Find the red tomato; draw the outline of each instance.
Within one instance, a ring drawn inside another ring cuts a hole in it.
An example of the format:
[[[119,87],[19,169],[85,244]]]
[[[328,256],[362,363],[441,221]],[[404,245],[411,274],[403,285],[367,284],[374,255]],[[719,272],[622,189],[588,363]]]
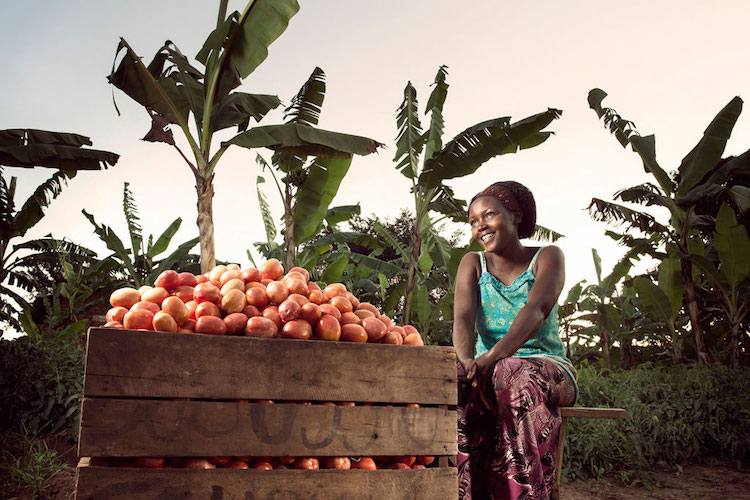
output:
[[[227,334],[231,335],[243,333],[246,326],[249,318],[243,313],[233,313],[226,316],[223,320],[227,328]]]
[[[194,289],[194,300],[199,303],[206,302],[218,303],[221,297],[219,288],[209,283],[199,283]]]
[[[225,465],[230,462],[232,457],[224,456],[220,457],[209,457],[208,460],[211,463],[218,466],[223,465]]]
[[[189,272],[182,272],[178,274],[180,281],[179,286],[195,287],[198,283],[196,276]]]
[[[154,314],[147,310],[142,309],[140,310],[132,310],[124,315],[123,326],[127,329],[132,329],[151,330],[153,327],[152,321],[153,323]]]
[[[190,300],[192,301],[189,301],[185,304],[187,308],[188,312],[188,315],[189,319],[196,319],[195,314],[196,309],[198,304],[195,300]]]
[[[339,309],[342,314],[346,312],[352,312],[353,308],[352,303],[344,296],[335,296],[328,300],[330,304]]]
[[[244,332],[245,336],[257,337],[272,338],[277,336],[278,328],[277,324],[270,319],[260,316],[250,317],[247,323]]]
[[[268,470],[273,470],[273,466],[268,462],[254,462],[250,467],[251,469]]]
[[[340,310],[330,304],[325,303],[319,306],[322,314],[327,315],[333,316],[337,321],[340,321],[342,316]]]
[[[294,462],[293,466],[295,469],[314,470],[319,469],[319,463],[317,458],[304,457],[306,458],[299,458]]]
[[[232,460],[226,464],[221,466],[221,468],[242,469],[249,469],[249,467],[247,463],[243,461],[237,460]]]
[[[223,274],[230,269],[225,265],[216,265],[209,273],[209,277],[211,281],[216,281],[220,283],[219,280],[222,274]]]
[[[392,459],[393,463],[403,463],[407,465],[408,466],[410,466],[414,464],[417,458],[416,456],[394,456]]]
[[[402,345],[403,343],[403,339],[399,333],[395,331],[388,331],[384,336],[381,341],[381,342],[385,344]]]
[[[302,275],[305,282],[309,281],[309,273],[306,269],[299,267],[293,267],[289,272],[288,274],[294,272],[298,273]]]
[[[253,287],[246,290],[245,294],[247,303],[259,309],[261,309],[268,304],[268,299],[265,288]]]
[[[145,468],[164,468],[167,460],[163,457],[136,457],[134,460],[136,467]]]
[[[241,312],[247,304],[246,300],[246,296],[244,292],[237,289],[231,289],[221,298],[221,308],[229,314]]]
[[[375,317],[375,313],[374,315],[371,311],[364,309],[358,309],[353,312],[353,314],[354,314],[360,318],[360,320],[362,320],[368,317]]]
[[[349,324],[360,324],[362,323],[359,317],[352,312],[345,312],[341,314],[341,319],[340,321],[342,325]]]
[[[196,285],[194,285],[192,286],[196,286],[199,284],[204,283],[210,281],[210,280],[207,276],[203,275],[198,275],[194,278],[196,278]]]
[[[329,469],[351,469],[351,460],[347,457],[326,457],[324,460],[324,468]]]
[[[259,270],[255,268],[249,268],[242,271],[244,283],[259,282],[262,278],[261,274]]]
[[[301,320],[293,320],[283,325],[282,336],[285,338],[292,339],[309,340],[312,335],[312,327],[307,321]]]
[[[318,305],[321,305],[327,303],[322,291],[318,290],[312,290],[309,294],[309,300],[314,303]]]
[[[247,304],[243,309],[242,313],[246,315],[248,318],[256,316],[260,316],[261,314],[259,310],[256,306],[251,305]]]
[[[422,469],[426,469],[425,465],[419,464],[415,464],[411,466],[412,471],[413,470]]]
[[[174,290],[172,294],[177,297],[181,299],[183,302],[187,302],[193,300],[194,296],[194,286],[180,285]]]
[[[309,292],[317,291],[321,291],[322,294],[322,292],[319,286],[314,282],[308,281],[307,285],[308,287]]]
[[[292,465],[295,461],[297,457],[281,456],[279,457],[275,457],[278,462],[285,465]]]
[[[351,293],[352,292],[347,291],[346,294],[346,298],[351,302],[354,309],[355,309],[359,306],[360,302],[358,298]]]
[[[203,469],[216,469],[215,465],[211,464],[208,460],[200,458],[187,458],[182,461],[182,468]]]
[[[155,283],[155,287],[162,287],[168,290],[172,290],[179,286],[181,281],[180,277],[176,271],[170,270],[165,270],[156,278]]]
[[[353,469],[376,470],[377,467],[373,459],[369,457],[363,457],[358,460],[356,459],[352,460],[351,467]]]
[[[404,463],[396,462],[398,463],[393,463],[387,466],[388,469],[410,469],[412,468],[408,465]]]
[[[215,303],[211,302],[199,302],[195,310],[195,314],[196,320],[202,317],[207,316],[212,316],[220,318],[221,314],[219,307]]]
[[[322,313],[318,305],[310,302],[305,304],[301,306],[300,317],[312,325],[317,323],[318,320],[322,317]]]
[[[396,326],[395,325],[388,328],[387,327],[388,332],[394,332],[398,333],[402,340],[406,337],[406,333],[404,331],[402,327]]]
[[[124,329],[124,327],[122,323],[115,321],[109,321],[103,325],[104,327],[111,328],[119,328]]]
[[[403,343],[406,345],[424,346],[424,341],[419,333],[413,333],[407,335]]]
[[[193,319],[188,319],[182,326],[181,324],[181,329],[187,330],[191,332],[195,332],[196,321]]]
[[[118,306],[110,309],[106,314],[106,322],[115,322],[122,323],[125,315],[128,311],[128,309],[122,306]]]
[[[227,333],[227,328],[224,322],[220,317],[212,316],[200,316],[196,322],[196,332],[201,333],[219,335],[223,335]]]
[[[287,299],[280,304],[278,311],[280,317],[283,322],[288,322],[296,319],[300,316],[301,310],[301,306],[296,302],[292,300]]]
[[[434,462],[435,457],[433,456],[418,456],[416,460],[417,464],[425,465],[429,465]]]
[[[161,310],[159,305],[152,302],[143,301],[139,301],[130,308],[131,311],[136,310],[146,310],[154,314],[155,314]]]
[[[219,280],[221,285],[224,286],[228,282],[233,279],[238,279],[244,284],[244,276],[242,271],[238,270],[228,270],[221,275]]]
[[[384,315],[377,316],[377,318],[385,324],[386,328],[389,328],[394,325],[393,324],[392,320],[388,317]]]
[[[387,333],[385,324],[378,319],[373,317],[374,318],[366,318],[362,320],[362,325],[367,333],[369,342],[377,342],[381,340],[385,335]]]
[[[275,323],[280,330],[282,323],[281,317],[278,312],[278,308],[275,306],[266,306],[261,313],[262,317],[269,319]]]
[[[309,290],[306,284],[302,279],[290,278],[286,280],[285,284],[290,293],[299,294],[305,296],[309,294]]]
[[[310,301],[306,296],[296,293],[290,293],[287,300],[292,300],[296,302],[301,306],[302,306],[310,302]]]
[[[373,313],[375,317],[379,316],[380,314],[377,308],[371,304],[366,302],[361,302],[357,308],[359,310],[368,310]]]

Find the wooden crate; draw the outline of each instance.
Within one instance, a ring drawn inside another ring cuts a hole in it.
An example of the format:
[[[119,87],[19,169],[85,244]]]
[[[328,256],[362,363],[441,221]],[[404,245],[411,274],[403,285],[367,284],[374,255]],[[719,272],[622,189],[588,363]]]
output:
[[[82,461],[78,469],[77,498],[380,498],[457,498],[457,471],[450,463],[456,452],[456,358],[452,348],[300,341],[104,329],[89,329],[79,448],[79,456],[96,458]],[[97,457],[169,456],[343,456],[436,455],[442,466],[419,470],[318,470],[242,470],[144,469],[94,466]],[[338,406],[283,404],[279,401],[335,401],[375,402],[374,406]],[[274,399],[278,404],[236,402],[236,400]],[[418,408],[399,406],[405,403],[420,403]]]

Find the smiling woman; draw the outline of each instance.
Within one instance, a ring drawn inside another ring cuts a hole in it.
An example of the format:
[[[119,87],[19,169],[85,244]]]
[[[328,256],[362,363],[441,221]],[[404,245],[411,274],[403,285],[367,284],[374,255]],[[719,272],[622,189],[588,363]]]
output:
[[[528,237],[534,230],[536,219],[535,202],[530,191],[518,182],[506,181],[493,184],[473,198],[469,206],[468,219],[474,239],[482,245],[484,252],[466,255],[459,266],[455,295],[453,339],[458,358],[459,398],[459,484],[461,498],[549,498],[554,483],[556,442],[561,421],[558,407],[573,404],[576,394],[575,371],[565,355],[558,331],[557,300],[564,284],[564,257],[557,247],[524,247],[518,239]]]

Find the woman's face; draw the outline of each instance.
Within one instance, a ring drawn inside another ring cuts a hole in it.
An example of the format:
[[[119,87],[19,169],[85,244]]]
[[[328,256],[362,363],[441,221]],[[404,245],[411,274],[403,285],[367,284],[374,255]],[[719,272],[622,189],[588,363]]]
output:
[[[488,251],[501,248],[513,241],[518,241],[518,225],[520,221],[520,214],[509,211],[499,199],[493,196],[483,196],[474,200],[469,209],[469,217],[468,221],[471,227],[472,237],[477,241]]]

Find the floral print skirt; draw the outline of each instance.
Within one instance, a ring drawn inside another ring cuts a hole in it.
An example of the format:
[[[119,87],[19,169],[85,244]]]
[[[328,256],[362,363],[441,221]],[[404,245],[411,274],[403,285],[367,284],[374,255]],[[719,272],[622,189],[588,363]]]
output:
[[[503,359],[496,364],[492,378],[496,415],[488,413],[479,414],[468,406],[470,387],[462,365],[458,363],[459,397],[458,420],[458,458],[459,498],[464,500],[505,499],[549,499],[554,481],[558,437],[561,420],[559,407],[572,405],[575,400],[575,387],[569,375],[555,362],[545,357],[516,357]]]

